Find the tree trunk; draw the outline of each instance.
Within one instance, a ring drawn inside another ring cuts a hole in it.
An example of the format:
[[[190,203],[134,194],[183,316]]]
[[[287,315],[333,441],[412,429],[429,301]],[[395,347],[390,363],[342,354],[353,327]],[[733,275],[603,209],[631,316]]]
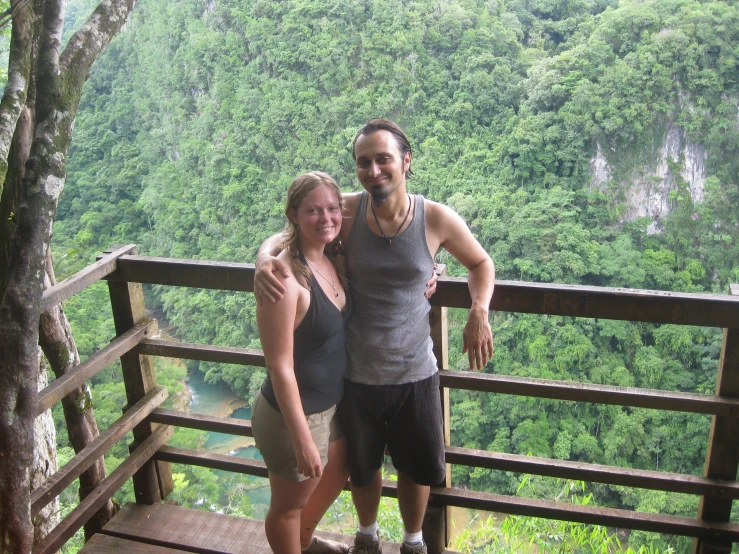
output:
[[[8,157],[16,127],[16,123],[26,102],[29,80],[32,76],[33,54],[32,48],[37,19],[36,15],[41,13],[39,1],[32,5],[18,6],[24,0],[11,0],[10,8],[17,11],[12,22],[11,39],[8,66],[8,80],[0,106],[0,183],[4,181],[8,165]],[[2,192],[2,183],[0,188]]]
[[[33,541],[33,528],[30,513],[29,471],[33,460],[33,428],[37,410],[38,346],[42,293],[44,289],[45,265],[53,220],[64,183],[67,151],[71,140],[72,128],[84,84],[92,64],[121,28],[134,4],[134,0],[103,0],[85,25],[72,38],[64,53],[60,56],[65,0],[44,0],[42,25],[34,67],[36,76],[36,125],[13,220],[15,231],[7,247],[7,266],[0,268],[0,366],[0,498],[14,501],[0,503],[0,551],[16,553],[30,553]]]
[[[39,332],[39,343],[56,377],[59,378],[80,363],[79,356],[68,321],[61,306],[57,305],[41,314]],[[86,385],[77,389],[64,398],[62,402],[69,439],[74,451],[78,453],[99,435],[99,429],[94,415],[90,388]],[[93,465],[80,475],[80,500],[84,499],[105,477],[104,459],[100,458]],[[86,540],[101,530],[114,514],[114,504],[110,500],[85,524],[85,534]],[[47,260],[46,272],[47,278],[47,288],[56,284],[50,255]]]
[[[34,462],[31,470],[30,481],[31,490],[43,484],[58,468],[56,453],[56,432],[50,409],[36,418],[34,428]],[[58,497],[43,508],[33,519],[34,533],[34,545],[46,536],[60,521],[60,503]],[[38,386],[36,390],[41,390],[48,385],[48,366],[42,357],[39,372]]]

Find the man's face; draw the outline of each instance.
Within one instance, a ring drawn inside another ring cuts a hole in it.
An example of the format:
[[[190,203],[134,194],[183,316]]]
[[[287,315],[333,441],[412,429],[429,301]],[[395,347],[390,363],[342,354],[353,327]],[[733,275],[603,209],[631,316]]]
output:
[[[355,144],[356,170],[357,177],[364,188],[370,193],[374,205],[379,206],[383,204],[390,194],[405,182],[405,174],[410,164],[410,153],[401,156],[399,144],[391,132],[380,130],[367,135],[360,135]]]

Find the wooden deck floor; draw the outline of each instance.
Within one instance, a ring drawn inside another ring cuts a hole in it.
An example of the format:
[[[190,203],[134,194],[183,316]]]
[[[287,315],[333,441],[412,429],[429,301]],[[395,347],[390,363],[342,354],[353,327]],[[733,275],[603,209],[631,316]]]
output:
[[[216,554],[271,554],[264,531],[263,521],[219,514],[164,504],[146,505],[128,503],[105,527],[102,533],[95,536],[79,551],[84,554],[100,553],[107,554],[171,554],[185,552]],[[353,537],[332,533],[317,532],[320,536],[351,545]],[[399,554],[399,543],[382,543],[383,554]]]

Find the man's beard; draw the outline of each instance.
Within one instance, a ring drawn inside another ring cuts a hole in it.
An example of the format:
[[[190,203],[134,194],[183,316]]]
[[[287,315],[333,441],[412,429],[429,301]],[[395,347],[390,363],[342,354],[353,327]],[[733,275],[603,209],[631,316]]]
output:
[[[377,208],[381,207],[387,200],[389,196],[389,192],[385,190],[379,190],[374,192],[370,192],[372,203]]]

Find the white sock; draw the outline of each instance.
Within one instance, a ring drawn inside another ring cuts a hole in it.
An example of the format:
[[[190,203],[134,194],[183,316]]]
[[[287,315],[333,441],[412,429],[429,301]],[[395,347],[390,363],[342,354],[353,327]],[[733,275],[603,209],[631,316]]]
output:
[[[376,520],[374,523],[368,526],[359,525],[359,531],[361,534],[371,536],[375,540],[379,540],[378,533],[379,526]]]
[[[422,536],[422,531],[415,533],[410,533],[404,530],[403,543],[410,546],[415,545],[421,543],[423,539]]]

